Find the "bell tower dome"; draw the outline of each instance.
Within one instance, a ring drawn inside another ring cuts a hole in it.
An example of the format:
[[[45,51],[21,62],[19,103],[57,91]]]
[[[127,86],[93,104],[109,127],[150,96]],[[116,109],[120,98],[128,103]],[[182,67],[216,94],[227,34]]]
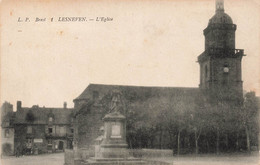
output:
[[[205,39],[205,49],[203,53],[198,56],[198,61],[200,65],[200,89],[210,95],[210,99],[211,98],[216,101],[222,101],[226,100],[235,101],[240,103],[243,99],[243,94],[241,70],[241,62],[244,55],[244,50],[235,48],[235,33],[237,26],[233,22],[230,16],[224,12],[224,0],[216,0],[216,6],[215,15],[210,19],[207,27],[203,31]]]

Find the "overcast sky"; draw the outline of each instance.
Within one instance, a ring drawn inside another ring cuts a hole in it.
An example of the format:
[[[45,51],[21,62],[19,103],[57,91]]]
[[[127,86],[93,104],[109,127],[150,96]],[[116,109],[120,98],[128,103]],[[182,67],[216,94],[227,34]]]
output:
[[[73,107],[73,100],[91,83],[151,86],[198,87],[199,81],[199,65],[196,61],[198,55],[204,51],[204,40],[203,31],[206,27],[209,19],[215,14],[215,0],[195,0],[173,1],[165,0],[139,1],[135,0],[119,1],[54,1],[14,1],[2,2],[1,7],[1,105],[5,100],[15,105],[17,100],[21,100],[23,105],[29,107],[36,105],[50,107],[62,107],[65,100],[69,107]],[[260,95],[260,69],[259,65],[260,61],[260,40],[260,8],[258,0],[225,0],[225,12],[230,15],[237,27],[236,36],[236,48],[245,50],[246,57],[242,60],[242,76],[244,83],[244,90],[255,91]],[[86,22],[58,22],[58,17],[83,17],[96,20]],[[114,18],[109,22],[97,22],[96,18],[101,16]],[[36,17],[41,18],[46,18],[46,22],[35,22]],[[28,17],[31,22],[18,22],[19,16],[22,20]],[[50,21],[53,16],[53,22]]]

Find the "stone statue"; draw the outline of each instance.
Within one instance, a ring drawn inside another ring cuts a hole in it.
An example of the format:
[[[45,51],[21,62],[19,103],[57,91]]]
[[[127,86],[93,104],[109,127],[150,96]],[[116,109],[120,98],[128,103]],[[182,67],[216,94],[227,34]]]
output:
[[[112,98],[111,102],[110,113],[120,113],[120,112],[122,109],[122,104],[121,95],[120,91],[114,90],[112,94]]]

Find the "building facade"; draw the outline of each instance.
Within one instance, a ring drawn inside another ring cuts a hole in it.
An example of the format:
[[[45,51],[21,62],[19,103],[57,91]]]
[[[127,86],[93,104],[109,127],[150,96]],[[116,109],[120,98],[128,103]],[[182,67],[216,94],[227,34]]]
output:
[[[13,124],[14,118],[13,105],[7,102],[4,102],[1,108],[1,147],[2,149],[1,154],[4,155],[13,155],[14,153],[14,128]]]
[[[24,154],[37,154],[42,153],[63,152],[67,148],[72,148],[73,132],[73,119],[72,117],[73,109],[67,108],[65,102],[63,108],[48,108],[44,107],[34,106],[30,108],[26,107],[22,107],[22,102],[18,100],[17,105],[17,110],[15,114],[15,118],[13,123],[15,135],[14,136],[14,144],[15,150]]]

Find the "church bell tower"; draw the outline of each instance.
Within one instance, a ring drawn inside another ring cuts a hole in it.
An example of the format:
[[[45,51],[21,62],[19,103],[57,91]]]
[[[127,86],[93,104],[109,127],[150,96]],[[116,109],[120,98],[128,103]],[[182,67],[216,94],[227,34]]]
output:
[[[209,95],[210,99],[214,101],[231,101],[239,104],[242,103],[243,97],[243,91],[241,73],[241,62],[244,55],[244,50],[235,48],[235,33],[237,26],[233,22],[230,16],[224,12],[224,4],[223,0],[216,0],[216,8],[215,15],[210,19],[207,27],[203,31],[205,38],[205,49],[203,53],[198,56],[198,60],[200,67],[200,89],[204,92]]]

